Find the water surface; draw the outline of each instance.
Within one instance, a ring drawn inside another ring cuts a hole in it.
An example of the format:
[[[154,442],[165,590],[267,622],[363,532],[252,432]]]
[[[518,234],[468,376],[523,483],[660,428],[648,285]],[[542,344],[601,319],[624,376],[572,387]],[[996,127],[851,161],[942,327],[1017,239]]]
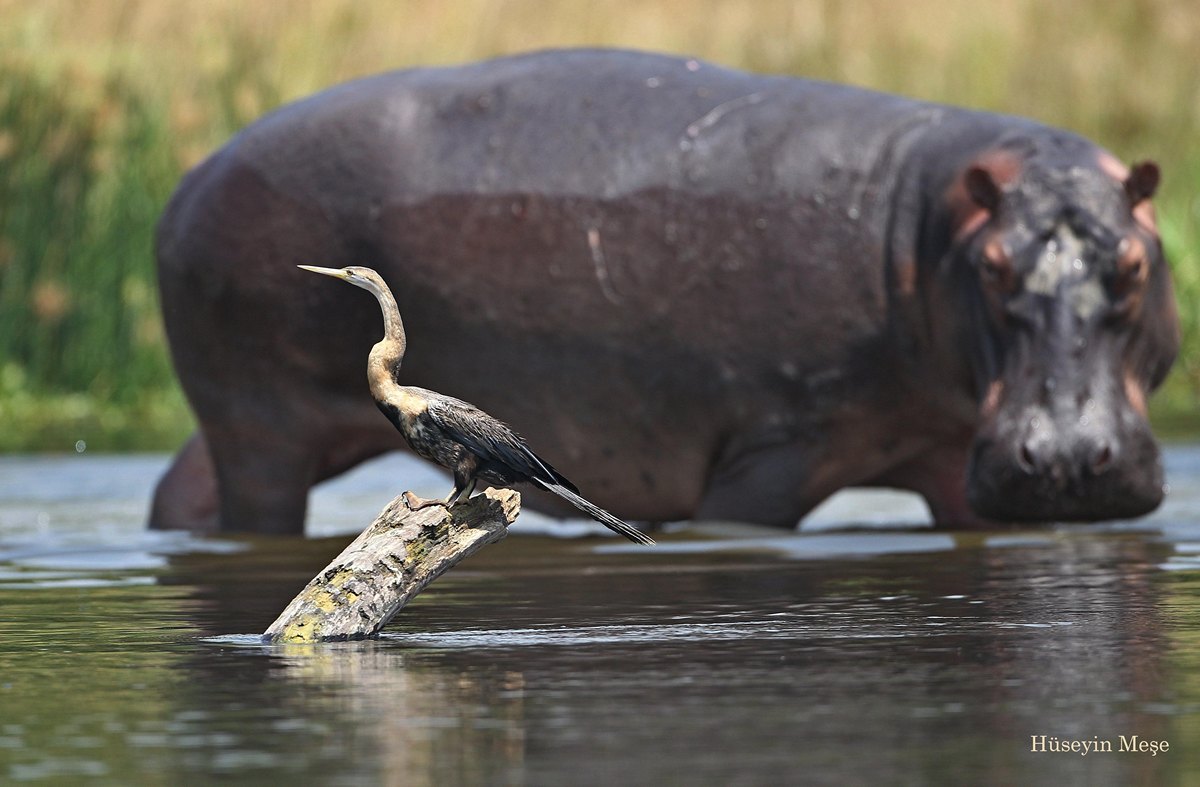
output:
[[[391,457],[320,489],[314,499],[310,538],[194,538],[142,529],[147,496],[165,457],[0,458],[0,783],[90,783],[521,784],[1190,783],[1200,771],[1200,448],[1182,445],[1167,452],[1172,493],[1162,511],[1140,522],[949,535],[922,528],[923,508],[907,496],[858,493],[840,496],[793,535],[739,526],[680,527],[650,551],[623,543],[582,522],[563,527],[524,513],[511,537],[464,562],[409,606],[379,641],[318,646],[264,646],[256,638],[295,593],[403,486],[438,494],[445,481],[403,457]],[[1113,752],[1030,752],[1034,736],[1113,743]],[[1170,745],[1157,755],[1117,751],[1134,736]]]

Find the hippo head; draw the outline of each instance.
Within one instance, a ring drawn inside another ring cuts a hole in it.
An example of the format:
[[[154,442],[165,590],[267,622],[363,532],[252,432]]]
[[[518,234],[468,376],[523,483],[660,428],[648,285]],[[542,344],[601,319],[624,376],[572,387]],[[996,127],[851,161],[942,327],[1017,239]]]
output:
[[[963,170],[955,187],[964,210],[959,212],[952,261],[956,292],[967,299],[955,340],[977,400],[979,420],[967,474],[967,499],[978,516],[998,521],[1086,521],[1137,516],[1155,509],[1164,497],[1161,457],[1147,420],[1146,398],[1165,378],[1179,347],[1179,326],[1168,267],[1164,259],[1150,201],[1160,179],[1157,165],[1146,161],[1129,169],[1092,148],[1081,165],[1079,154],[1064,162],[1013,154],[979,158]]]

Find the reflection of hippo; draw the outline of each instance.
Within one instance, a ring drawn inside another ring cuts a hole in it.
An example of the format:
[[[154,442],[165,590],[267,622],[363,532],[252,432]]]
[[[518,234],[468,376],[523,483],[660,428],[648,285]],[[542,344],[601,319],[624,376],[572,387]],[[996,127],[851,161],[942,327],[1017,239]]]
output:
[[[912,488],[926,498],[938,523],[1128,517],[1154,509],[1162,495],[1161,463],[1145,417],[1145,397],[1164,377],[1177,350],[1179,325],[1149,201],[1159,176],[1153,163],[1128,169],[1085,139],[1021,119],[927,104],[852,88],[724,70],[694,61],[625,52],[542,53],[452,69],[414,70],[355,82],[285,108],[250,127],[184,179],[160,225],[159,254],[163,309],[178,373],[202,426],[156,490],[154,526],[298,532],[311,485],[399,444],[367,393],[363,359],[381,332],[377,310],[364,294],[311,277],[295,264],[375,266],[395,289],[410,335],[405,380],[466,399],[509,422],[601,505],[631,519],[732,518],[788,526],[834,491],[851,484]]]

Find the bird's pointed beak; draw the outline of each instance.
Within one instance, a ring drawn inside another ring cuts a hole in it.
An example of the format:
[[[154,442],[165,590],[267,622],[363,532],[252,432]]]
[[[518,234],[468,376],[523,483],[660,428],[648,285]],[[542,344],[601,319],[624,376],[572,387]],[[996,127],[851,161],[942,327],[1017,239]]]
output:
[[[347,279],[349,274],[343,269],[336,269],[305,265],[299,265],[296,267],[309,271],[341,279]]]

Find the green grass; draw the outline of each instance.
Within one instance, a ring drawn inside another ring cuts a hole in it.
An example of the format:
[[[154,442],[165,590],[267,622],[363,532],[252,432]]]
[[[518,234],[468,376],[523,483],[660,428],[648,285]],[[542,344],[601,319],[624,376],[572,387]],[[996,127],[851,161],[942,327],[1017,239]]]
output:
[[[733,66],[842,81],[939,101],[1025,115],[1085,133],[1127,160],[1153,156],[1166,177],[1157,205],[1165,244],[1174,268],[1184,330],[1184,349],[1176,371],[1154,404],[1155,421],[1169,428],[1200,428],[1200,200],[1194,191],[1200,171],[1200,59],[1194,56],[1200,21],[1189,0],[1143,0],[1114,5],[1068,0],[1051,4],[1026,0],[1003,4],[800,0],[535,1],[331,0],[322,3],[150,0],[82,4],[65,0],[0,0],[0,272],[0,451],[63,450],[83,438],[91,448],[173,448],[192,425],[173,378],[158,316],[151,247],[156,218],[180,175],[242,126],[276,105],[352,77],[398,67],[455,62],[548,46],[615,45],[693,54]]]
[[[90,450],[103,452],[160,450],[180,445],[195,426],[178,386],[169,385],[147,388],[138,394],[119,402],[107,400],[85,392],[63,393],[38,392],[25,383],[19,367],[11,364],[0,369],[0,423],[20,425],[16,428],[0,430],[0,453],[61,452]]]
[[[84,392],[100,397],[122,399],[169,380],[155,298],[149,254],[155,216],[180,173],[171,159],[161,112],[122,80],[113,77],[94,87],[95,95],[84,102],[56,82],[24,68],[0,68],[0,126],[11,150],[0,161],[0,229],[3,275],[0,291],[0,357],[8,364],[16,363],[32,389]]]

